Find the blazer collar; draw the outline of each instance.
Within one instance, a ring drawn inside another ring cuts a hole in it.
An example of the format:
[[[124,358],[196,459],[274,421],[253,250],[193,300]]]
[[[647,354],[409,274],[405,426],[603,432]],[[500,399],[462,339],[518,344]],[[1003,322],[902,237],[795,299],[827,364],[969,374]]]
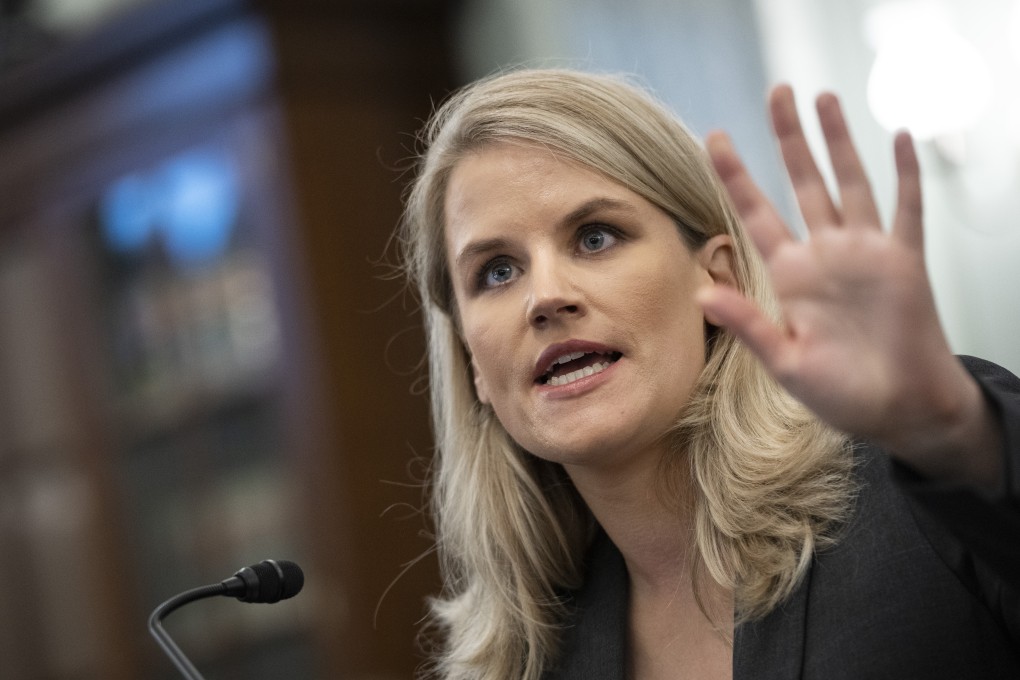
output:
[[[808,604],[814,561],[794,592],[779,606],[763,618],[739,625],[735,631],[733,662],[733,680],[796,680],[802,678]]]
[[[565,629],[557,665],[545,673],[543,680],[624,680],[626,672],[627,617],[629,595],[629,582],[623,557],[604,532],[600,531],[589,549],[586,561],[585,583],[573,594],[572,603],[574,609],[570,626]]]
[[[623,557],[604,533],[600,532],[589,550],[585,583],[573,596],[574,614],[570,625],[565,631],[558,664],[545,673],[544,680],[625,680],[626,670],[629,582]],[[804,644],[811,575],[810,568],[792,595],[782,604],[762,619],[742,624],[735,631],[733,659],[733,680],[796,680],[802,677]]]

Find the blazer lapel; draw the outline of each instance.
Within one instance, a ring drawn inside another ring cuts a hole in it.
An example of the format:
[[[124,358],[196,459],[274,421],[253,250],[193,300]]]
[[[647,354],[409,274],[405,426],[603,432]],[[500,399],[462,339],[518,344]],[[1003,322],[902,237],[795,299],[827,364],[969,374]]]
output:
[[[733,680],[793,680],[802,678],[807,612],[813,567],[813,563],[792,595],[782,604],[762,619],[742,624],[735,631]]]
[[[572,626],[565,630],[559,665],[544,674],[544,680],[624,680],[626,671],[627,610],[629,594],[629,584],[625,564],[618,550],[605,535],[600,534],[589,550],[585,583],[574,597],[575,614]]]

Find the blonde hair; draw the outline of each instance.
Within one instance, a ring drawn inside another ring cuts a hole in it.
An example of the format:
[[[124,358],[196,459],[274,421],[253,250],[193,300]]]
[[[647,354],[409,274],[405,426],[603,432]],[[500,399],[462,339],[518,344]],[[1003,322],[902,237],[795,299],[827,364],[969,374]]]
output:
[[[697,141],[673,115],[644,90],[618,77],[561,70],[522,70],[488,78],[459,91],[440,107],[423,131],[418,173],[408,193],[400,237],[407,274],[421,295],[428,339],[435,451],[432,504],[445,590],[432,604],[433,620],[443,639],[432,671],[441,678],[501,680],[512,677],[537,680],[554,657],[566,607],[562,596],[582,583],[584,556],[595,522],[562,469],[527,453],[510,438],[490,409],[479,403],[473,387],[469,356],[458,332],[457,311],[445,258],[443,204],[450,172],[463,156],[498,142],[535,144],[597,171],[644,197],[672,217],[689,248],[695,249],[717,233],[733,237],[735,276],[743,293],[766,309],[775,309],[762,265]],[[734,590],[739,620],[765,615],[795,588],[816,549],[830,542],[833,530],[845,516],[852,498],[846,437],[829,430],[773,382],[750,352],[724,329],[707,329],[708,359],[689,403],[670,434],[673,452],[663,460],[663,494],[689,504],[695,518],[694,540],[705,571],[719,583]]]

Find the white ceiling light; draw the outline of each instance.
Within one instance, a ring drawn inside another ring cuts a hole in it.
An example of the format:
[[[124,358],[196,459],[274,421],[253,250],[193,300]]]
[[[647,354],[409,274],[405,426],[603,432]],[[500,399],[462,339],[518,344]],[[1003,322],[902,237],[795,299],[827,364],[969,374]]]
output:
[[[889,131],[907,128],[919,139],[929,139],[964,130],[976,122],[989,102],[992,86],[989,70],[978,50],[957,31],[940,4],[923,0],[908,0],[880,5],[870,10],[866,18],[866,31],[877,53],[868,81],[868,103],[878,122]]]

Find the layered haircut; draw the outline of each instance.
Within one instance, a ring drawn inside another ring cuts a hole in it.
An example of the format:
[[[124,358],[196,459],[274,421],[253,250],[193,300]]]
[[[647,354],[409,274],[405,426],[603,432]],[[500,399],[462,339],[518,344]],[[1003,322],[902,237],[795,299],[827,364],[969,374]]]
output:
[[[667,108],[626,78],[564,70],[522,70],[490,77],[455,93],[435,113],[422,132],[418,172],[409,190],[400,235],[404,265],[421,298],[427,334],[435,450],[431,500],[445,591],[432,602],[432,622],[441,640],[430,673],[448,679],[536,680],[555,659],[560,630],[569,612],[565,595],[582,584],[584,554],[596,525],[562,468],[531,455],[512,440],[493,413],[475,394],[468,351],[462,340],[444,242],[444,199],[452,170],[465,155],[502,143],[535,145],[603,175],[638,194],[669,215],[692,252],[718,233],[733,239],[735,276],[741,292],[775,316],[775,306],[761,263],[699,143]],[[693,541],[700,559],[697,578],[706,575],[734,592],[738,622],[767,614],[795,588],[815,550],[831,542],[853,499],[847,438],[825,427],[773,381],[749,351],[724,329],[706,326],[707,363],[687,404],[669,435],[670,453],[663,459],[661,498],[694,517]]]

